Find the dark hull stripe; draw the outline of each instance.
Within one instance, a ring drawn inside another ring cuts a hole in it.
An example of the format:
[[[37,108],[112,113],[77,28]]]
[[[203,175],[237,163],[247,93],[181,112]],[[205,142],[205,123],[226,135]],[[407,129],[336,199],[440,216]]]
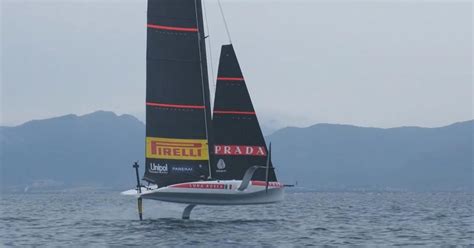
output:
[[[245,115],[256,115],[256,113],[254,112],[237,111],[228,111],[214,110],[213,114],[228,114]]]
[[[206,106],[194,105],[185,105],[171,104],[167,104],[157,103],[147,102],[146,105],[149,106],[165,107],[176,108],[180,108],[197,109],[204,109],[205,107]]]
[[[179,27],[167,26],[151,24],[147,24],[147,27],[155,29],[166,30],[174,31],[191,32],[198,32],[198,29],[196,28],[189,28]]]

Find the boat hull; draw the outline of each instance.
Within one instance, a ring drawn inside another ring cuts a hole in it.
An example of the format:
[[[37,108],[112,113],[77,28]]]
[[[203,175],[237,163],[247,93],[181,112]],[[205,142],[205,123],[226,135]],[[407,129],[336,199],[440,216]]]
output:
[[[135,195],[144,199],[149,199],[177,203],[204,205],[237,205],[266,204],[275,203],[283,200],[284,196],[284,189],[281,183],[271,182],[267,191],[265,182],[257,181],[252,181],[246,189],[242,190],[238,189],[241,183],[239,180],[233,180],[231,181],[205,181],[176,184],[161,188],[149,189],[142,188],[142,193],[137,195],[136,190],[130,190],[122,193],[128,195]]]

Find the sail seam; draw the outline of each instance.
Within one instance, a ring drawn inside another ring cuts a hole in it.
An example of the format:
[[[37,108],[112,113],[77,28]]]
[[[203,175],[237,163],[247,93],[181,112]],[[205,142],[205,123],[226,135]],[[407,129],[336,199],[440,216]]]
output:
[[[255,112],[245,111],[230,111],[218,110],[214,110],[214,114],[230,114],[247,115],[256,115],[256,113]]]
[[[146,105],[149,106],[165,107],[178,108],[182,108],[199,109],[203,109],[206,107],[202,105],[191,105],[173,104],[167,104],[159,103],[147,102]]]
[[[244,78],[238,77],[218,77],[217,80],[224,81],[244,81]]]
[[[164,30],[176,31],[189,32],[198,32],[198,28],[192,28],[180,27],[168,26],[152,24],[147,24],[147,26],[148,28]]]

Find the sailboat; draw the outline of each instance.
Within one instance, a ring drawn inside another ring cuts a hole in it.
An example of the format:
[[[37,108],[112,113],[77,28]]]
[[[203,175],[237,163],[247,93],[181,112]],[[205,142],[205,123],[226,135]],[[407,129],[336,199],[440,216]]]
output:
[[[271,143],[268,149],[237,58],[232,44],[222,46],[217,77],[214,107],[211,114],[210,95],[206,51],[206,37],[204,32],[202,4],[201,0],[148,0],[146,84],[146,150],[145,173],[142,179],[149,184],[145,186],[140,183],[138,171],[139,163],[134,164],[137,181],[136,188],[121,193],[137,197],[140,220],[142,217],[142,199],[188,204],[183,213],[183,219],[189,219],[192,209],[197,205],[239,205],[276,203],[283,200],[284,185],[277,180],[271,157]]]

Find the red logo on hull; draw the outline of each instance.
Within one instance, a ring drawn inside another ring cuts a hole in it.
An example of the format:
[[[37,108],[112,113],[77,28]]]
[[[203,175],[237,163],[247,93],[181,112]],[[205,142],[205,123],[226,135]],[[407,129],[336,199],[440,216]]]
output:
[[[224,155],[243,156],[266,156],[266,150],[264,146],[255,146],[235,145],[215,145],[214,147],[214,151],[216,155]]]

